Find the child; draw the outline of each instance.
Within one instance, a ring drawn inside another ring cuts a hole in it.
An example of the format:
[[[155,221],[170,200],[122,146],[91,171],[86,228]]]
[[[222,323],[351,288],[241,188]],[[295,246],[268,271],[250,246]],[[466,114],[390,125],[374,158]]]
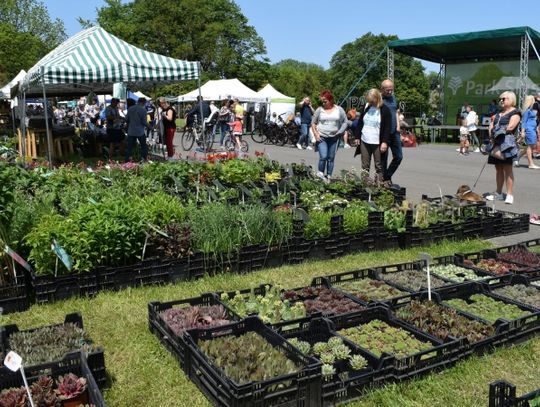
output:
[[[469,141],[469,130],[467,125],[467,121],[466,119],[462,119],[461,123],[460,132],[460,149],[459,151],[461,155],[468,155]]]

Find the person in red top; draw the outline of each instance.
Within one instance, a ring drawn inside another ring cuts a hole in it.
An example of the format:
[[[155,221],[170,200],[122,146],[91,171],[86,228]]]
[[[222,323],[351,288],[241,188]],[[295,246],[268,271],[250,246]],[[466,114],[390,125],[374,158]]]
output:
[[[165,98],[162,97],[158,99],[158,104],[162,109],[161,118],[163,123],[165,138],[165,142],[167,150],[167,155],[170,160],[174,155],[174,148],[173,141],[176,129],[176,121],[177,115],[175,110],[170,105]]]

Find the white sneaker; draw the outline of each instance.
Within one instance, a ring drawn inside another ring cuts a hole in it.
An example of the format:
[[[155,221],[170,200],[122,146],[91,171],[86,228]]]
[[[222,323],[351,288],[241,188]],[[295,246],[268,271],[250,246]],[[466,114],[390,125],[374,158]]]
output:
[[[316,174],[317,177],[322,179],[324,182],[326,179],[325,174],[319,171]]]
[[[345,143],[344,146],[345,149],[349,149],[352,147],[350,145]]]
[[[513,166],[516,167],[520,167],[519,161],[513,161]]]
[[[476,153],[480,152],[480,150],[477,146],[474,150],[475,154]]]
[[[460,150],[462,149],[458,148],[455,150],[458,152],[462,152]]]
[[[528,168],[531,169],[540,169],[540,166],[535,165],[534,163],[533,165],[529,165]]]
[[[505,203],[510,205],[514,203],[514,200],[513,195],[507,194],[506,196]]]
[[[486,196],[485,199],[489,201],[504,201],[505,199],[505,197],[503,193],[501,193],[493,192],[493,193]]]
[[[302,150],[303,148],[301,144],[299,143],[297,143],[296,146],[298,149]]]
[[[312,150],[314,149],[310,146],[308,146],[307,145],[306,150]]]

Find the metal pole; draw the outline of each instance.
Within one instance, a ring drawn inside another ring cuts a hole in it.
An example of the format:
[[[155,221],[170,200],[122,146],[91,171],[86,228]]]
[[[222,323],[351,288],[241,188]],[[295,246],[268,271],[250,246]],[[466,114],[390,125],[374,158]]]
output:
[[[44,78],[44,68],[42,65],[41,70],[41,79],[43,95],[44,110],[45,122],[47,142],[49,169],[53,169],[52,156],[52,136],[49,131],[48,114],[48,108],[47,104],[45,87]]]
[[[20,106],[21,111],[20,114],[20,122],[22,137],[22,146],[23,164],[26,163],[26,153],[27,155],[26,146],[26,135],[27,137],[26,130],[26,92],[23,92],[22,101],[22,106]]]
[[[204,141],[205,127],[204,119],[203,115],[202,102],[201,81],[201,67],[200,62],[197,62],[198,72],[198,79],[199,101],[199,106],[201,119],[202,125],[202,135]]]
[[[387,77],[393,81],[394,81],[394,53],[393,49],[388,48],[387,53]]]
[[[535,52],[536,56],[537,56],[538,60],[540,60],[540,56],[535,46],[533,41],[528,32],[526,32],[526,34],[529,40],[530,44]]]

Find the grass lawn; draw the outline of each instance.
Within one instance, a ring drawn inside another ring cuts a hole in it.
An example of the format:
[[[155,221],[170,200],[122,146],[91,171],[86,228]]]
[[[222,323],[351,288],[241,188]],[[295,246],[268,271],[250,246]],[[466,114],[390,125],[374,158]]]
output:
[[[434,256],[447,255],[457,252],[475,251],[488,247],[488,243],[478,240],[457,242],[446,242],[426,248],[357,254],[334,260],[313,262],[267,270],[243,275],[226,274],[174,285],[130,289],[119,292],[104,292],[91,299],[73,299],[48,305],[34,306],[28,311],[0,317],[0,324],[15,323],[22,329],[48,324],[62,322],[66,313],[80,311],[83,316],[84,326],[96,343],[104,347],[107,371],[111,380],[111,387],[104,392],[105,401],[112,407],[133,406],[171,407],[176,406],[206,406],[211,405],[193,383],[188,380],[171,354],[162,347],[158,339],[148,331],[147,302],[154,300],[165,301],[199,296],[203,292],[219,290],[233,290],[255,286],[264,283],[273,283],[292,288],[309,284],[313,277],[367,267],[416,260],[420,251],[427,251]],[[431,374],[416,380],[391,385],[371,392],[363,399],[350,403],[351,406],[487,406],[489,382],[499,379],[506,379],[517,385],[519,394],[540,387],[540,338],[521,345],[499,349],[488,356],[471,358],[444,372]]]

